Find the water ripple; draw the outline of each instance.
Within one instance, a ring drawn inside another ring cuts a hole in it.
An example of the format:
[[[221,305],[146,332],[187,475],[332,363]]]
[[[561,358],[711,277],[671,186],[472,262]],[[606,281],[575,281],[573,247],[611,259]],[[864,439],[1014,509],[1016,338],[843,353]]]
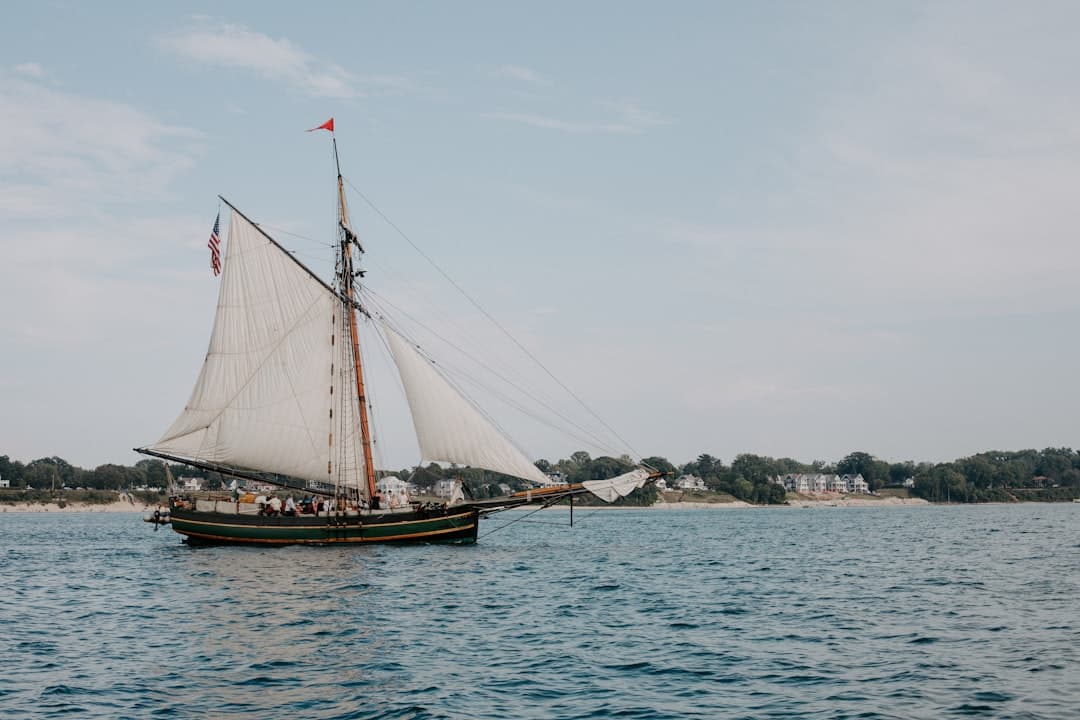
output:
[[[571,530],[518,523],[472,547],[442,546],[339,548],[188,548],[171,532],[152,533],[136,516],[100,514],[5,515],[0,521],[0,667],[0,694],[4,718],[410,718],[892,718],[933,717],[1068,718],[1080,703],[1080,612],[1080,512],[1075,505],[843,509],[837,512],[803,513],[783,509],[720,513],[631,511],[605,513]]]

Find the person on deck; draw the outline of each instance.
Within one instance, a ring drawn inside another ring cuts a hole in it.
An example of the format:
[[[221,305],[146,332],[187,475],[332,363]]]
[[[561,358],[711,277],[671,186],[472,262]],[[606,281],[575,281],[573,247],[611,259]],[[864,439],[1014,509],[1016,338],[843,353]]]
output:
[[[280,498],[276,496],[271,497],[269,502],[270,508],[270,515],[280,515],[282,506]]]
[[[292,496],[291,495],[287,497],[285,504],[284,514],[291,517],[296,515],[296,506]]]

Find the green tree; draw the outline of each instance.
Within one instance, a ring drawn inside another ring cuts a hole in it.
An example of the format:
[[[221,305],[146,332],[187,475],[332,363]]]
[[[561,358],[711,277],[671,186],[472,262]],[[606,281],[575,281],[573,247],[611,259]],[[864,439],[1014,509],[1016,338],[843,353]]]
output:
[[[865,452],[857,451],[849,454],[836,464],[836,473],[841,475],[846,474],[862,474],[864,479],[869,481],[873,474],[874,468],[874,460],[873,456]]]
[[[160,460],[154,459],[145,459],[137,462],[135,467],[141,469],[145,477],[145,481],[148,486],[166,488],[168,483],[165,468],[165,463]]]
[[[751,454],[738,454],[731,464],[731,471],[737,478],[741,478],[753,483],[760,483],[767,482],[773,473],[773,458]]]
[[[24,481],[23,476],[25,468],[22,462],[10,460],[7,455],[0,455],[0,478],[7,479],[11,488],[24,486]]]
[[[570,462],[574,465],[580,467],[584,466],[591,461],[590,453],[583,451],[575,451],[570,457]]]
[[[907,479],[914,477],[916,470],[913,462],[907,461],[890,464],[887,472],[888,484],[895,486],[902,486]]]
[[[666,458],[658,456],[652,456],[642,459],[642,464],[657,471],[669,473],[675,474],[676,469]]]

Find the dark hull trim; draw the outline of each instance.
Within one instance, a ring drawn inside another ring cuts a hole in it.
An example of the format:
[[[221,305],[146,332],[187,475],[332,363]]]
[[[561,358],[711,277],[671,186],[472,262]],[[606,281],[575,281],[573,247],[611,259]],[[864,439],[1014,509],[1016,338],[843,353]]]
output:
[[[387,513],[348,517],[319,517],[309,516],[287,517],[269,517],[196,511],[173,507],[171,515],[171,527],[194,542],[213,543],[267,545],[308,544],[317,545],[383,543],[419,543],[442,542],[476,543],[479,515],[475,509],[450,510],[435,516],[412,512]]]

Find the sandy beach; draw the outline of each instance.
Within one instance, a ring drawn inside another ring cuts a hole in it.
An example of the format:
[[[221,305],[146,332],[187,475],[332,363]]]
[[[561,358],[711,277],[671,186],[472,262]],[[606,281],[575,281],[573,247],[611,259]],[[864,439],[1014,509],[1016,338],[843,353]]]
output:
[[[700,509],[713,510],[720,510],[750,508],[757,507],[740,499],[727,502],[715,502],[717,503],[687,501],[688,502],[671,502],[659,501],[653,504],[650,508],[662,510]]]

